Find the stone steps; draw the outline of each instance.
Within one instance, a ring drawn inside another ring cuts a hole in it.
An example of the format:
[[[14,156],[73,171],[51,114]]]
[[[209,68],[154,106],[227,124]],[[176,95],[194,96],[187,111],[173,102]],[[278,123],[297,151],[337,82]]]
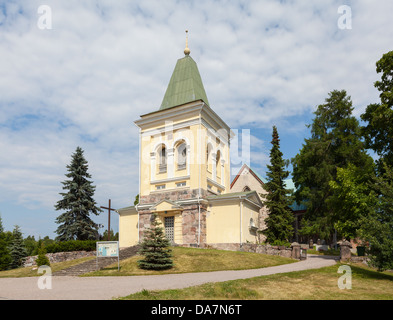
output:
[[[118,257],[113,257],[109,258],[103,258],[93,259],[85,262],[53,273],[52,276],[78,276],[90,272],[103,269],[105,267],[118,261]],[[131,246],[133,247],[128,247],[120,250],[119,260],[123,260],[133,256],[137,254],[139,247],[137,246]]]

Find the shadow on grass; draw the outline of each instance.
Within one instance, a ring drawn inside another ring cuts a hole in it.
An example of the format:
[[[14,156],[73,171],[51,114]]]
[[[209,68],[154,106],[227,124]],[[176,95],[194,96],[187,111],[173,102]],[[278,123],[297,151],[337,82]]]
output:
[[[384,280],[393,281],[393,273],[391,274],[384,273],[362,267],[359,267],[355,265],[350,265],[352,272],[353,275],[360,278],[375,280]]]

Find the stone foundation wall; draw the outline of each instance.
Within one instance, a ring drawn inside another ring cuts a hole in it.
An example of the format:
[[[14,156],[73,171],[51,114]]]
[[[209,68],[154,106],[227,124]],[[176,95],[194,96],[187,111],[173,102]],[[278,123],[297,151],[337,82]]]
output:
[[[206,243],[206,214],[207,210],[206,205],[200,204],[200,211],[197,204],[194,205],[184,206],[184,210],[182,213],[182,228],[183,244],[198,244],[199,233],[199,222],[200,224],[200,241],[199,243],[204,244]]]
[[[198,205],[199,204],[185,205],[183,206],[182,217],[182,244],[192,244],[196,245],[198,243],[199,233],[199,222],[200,224],[200,243],[203,244],[206,242],[206,215],[207,209],[206,205],[200,203],[200,211]],[[140,224],[139,235],[142,242],[145,230],[151,227],[151,220],[153,215],[151,211],[147,210],[140,210],[139,213]]]
[[[206,244],[201,247],[204,248],[210,248],[224,250],[235,251],[239,251],[252,252],[271,255],[276,255],[291,258],[292,256],[292,248],[288,248],[284,246],[278,246],[264,245],[245,243],[241,245],[238,243],[216,243],[214,244]]]
[[[176,201],[180,200],[193,199],[197,198],[199,193],[199,189],[182,189],[184,190],[167,191],[155,192],[148,195],[142,196],[140,198],[140,204],[149,204],[156,203],[163,200],[167,200]],[[201,198],[205,198],[208,195],[206,190],[202,189],[201,190]]]
[[[54,263],[68,261],[76,259],[85,257],[94,256],[96,255],[96,251],[76,251],[72,252],[68,252],[48,253],[46,254],[51,264]],[[36,266],[36,264],[35,260],[37,259],[38,255],[34,256],[30,256],[26,258],[24,265],[24,267],[27,267]]]

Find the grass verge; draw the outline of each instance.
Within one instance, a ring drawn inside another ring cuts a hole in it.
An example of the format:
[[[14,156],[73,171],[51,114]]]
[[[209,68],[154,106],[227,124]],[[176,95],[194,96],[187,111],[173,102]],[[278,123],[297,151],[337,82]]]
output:
[[[0,278],[11,277],[29,277],[40,276],[43,274],[38,274],[36,265],[35,267],[23,267],[9,270],[1,271],[0,272]],[[52,272],[53,273],[60,270],[65,269],[78,264],[85,262],[89,260],[95,259],[95,256],[91,257],[87,257],[56,263],[54,263],[50,265]]]
[[[240,300],[244,299],[259,300],[360,300],[393,300],[393,272],[388,272],[380,273],[361,264],[350,264],[352,272],[352,289],[339,289],[338,284],[338,280],[343,274],[337,273],[340,264],[335,265],[318,269],[264,276],[254,278],[214,283],[209,283],[202,285],[181,289],[157,291],[148,291],[146,290],[121,298],[125,300],[217,300],[228,300],[233,299]]]
[[[204,272],[224,270],[236,270],[262,268],[296,262],[298,260],[276,256],[267,255],[255,253],[209,249],[202,249],[178,247],[173,247],[173,255],[174,267],[168,270],[159,271],[155,271],[139,269],[137,265],[137,260],[142,259],[139,255],[120,261],[120,271],[118,271],[117,262],[99,271],[91,272],[83,276],[108,276],[153,275],[198,272]]]

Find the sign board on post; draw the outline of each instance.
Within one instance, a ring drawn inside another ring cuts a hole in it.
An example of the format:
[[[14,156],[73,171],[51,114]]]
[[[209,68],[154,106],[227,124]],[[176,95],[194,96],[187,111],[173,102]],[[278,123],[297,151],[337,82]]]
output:
[[[98,268],[98,258],[105,257],[117,257],[118,259],[118,272],[119,270],[119,242],[117,241],[103,241],[101,242],[96,242],[96,260],[97,270]]]

